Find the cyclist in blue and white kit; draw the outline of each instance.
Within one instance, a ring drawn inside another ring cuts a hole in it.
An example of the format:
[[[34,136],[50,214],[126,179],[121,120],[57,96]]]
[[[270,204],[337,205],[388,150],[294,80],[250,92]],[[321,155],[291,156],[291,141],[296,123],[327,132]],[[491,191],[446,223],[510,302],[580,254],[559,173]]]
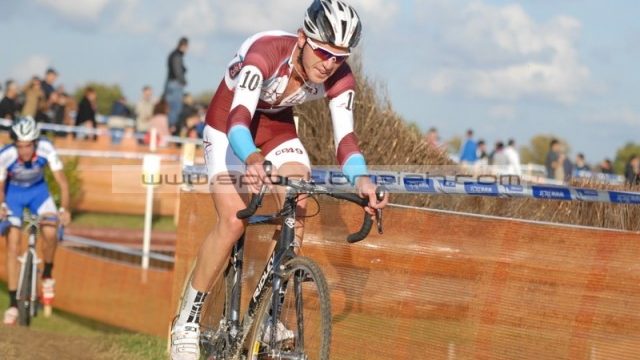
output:
[[[18,120],[11,128],[11,137],[14,141],[0,150],[0,189],[5,190],[0,192],[0,216],[9,220],[11,224],[7,238],[7,273],[10,304],[4,315],[4,324],[11,325],[16,323],[18,315],[16,292],[19,274],[18,251],[23,210],[27,207],[32,214],[43,215],[58,215],[61,223],[66,226],[70,220],[70,216],[65,210],[69,203],[69,194],[67,180],[62,170],[63,166],[52,144],[46,139],[40,137],[40,130],[32,117],[25,117]],[[55,282],[52,276],[53,263],[56,247],[56,224],[42,224],[41,231],[43,238],[42,247],[44,260],[42,299],[44,304],[50,304],[53,299]],[[60,188],[61,200],[61,207],[57,209],[48,189],[43,173],[48,164]]]

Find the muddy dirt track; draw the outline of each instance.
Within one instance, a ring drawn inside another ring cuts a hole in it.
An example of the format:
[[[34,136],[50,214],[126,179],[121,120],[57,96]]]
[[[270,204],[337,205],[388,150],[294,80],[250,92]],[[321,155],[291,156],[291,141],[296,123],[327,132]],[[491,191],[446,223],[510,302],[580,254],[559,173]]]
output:
[[[0,326],[0,357],[4,360],[15,360],[36,359],[40,360],[79,359],[115,359],[120,358],[121,352],[111,343],[105,343],[98,337],[88,337],[68,336],[19,327],[14,327]]]

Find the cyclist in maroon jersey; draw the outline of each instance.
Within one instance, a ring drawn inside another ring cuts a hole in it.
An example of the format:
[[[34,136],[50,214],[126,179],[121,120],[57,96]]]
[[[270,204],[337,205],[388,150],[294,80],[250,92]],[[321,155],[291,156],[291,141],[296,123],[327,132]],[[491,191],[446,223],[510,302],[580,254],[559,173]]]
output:
[[[244,232],[245,223],[236,217],[236,212],[246,207],[249,192],[258,192],[266,175],[262,164],[269,159],[278,175],[309,177],[310,164],[307,152],[297,136],[291,107],[312,100],[328,98],[332,120],[338,161],[344,173],[361,195],[371,199],[366,210],[371,214],[388,203],[387,195],[381,202],[376,199],[375,186],[367,175],[367,167],[353,129],[353,110],[355,95],[355,79],[346,61],[359,41],[362,26],[359,16],[351,6],[340,0],[315,0],[306,11],[303,27],[295,35],[276,30],[255,34],[246,40],[230,63],[208,109],[204,133],[205,157],[212,195],[219,220],[201,245],[193,276],[179,314],[172,327],[171,358],[183,360],[199,358],[199,315],[209,288],[222,272],[232,247]],[[229,182],[230,175],[243,175],[247,178],[259,179],[242,189],[237,182]],[[278,335],[285,338],[290,335],[290,330],[278,328]],[[304,215],[304,202],[299,202],[299,219]],[[301,223],[297,223],[296,236],[301,241]]]

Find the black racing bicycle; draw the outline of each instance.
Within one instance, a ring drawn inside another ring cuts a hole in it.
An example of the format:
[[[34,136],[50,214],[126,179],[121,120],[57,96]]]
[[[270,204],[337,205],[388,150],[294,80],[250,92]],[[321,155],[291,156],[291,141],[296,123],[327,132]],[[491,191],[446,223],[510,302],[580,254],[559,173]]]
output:
[[[338,192],[306,180],[280,179],[286,188],[285,202],[279,212],[269,215],[254,215],[260,206],[267,187],[263,185],[260,192],[253,196],[247,208],[238,212],[237,218],[248,219],[249,225],[282,223],[280,235],[251,297],[246,313],[240,318],[241,287],[245,236],[241,237],[232,250],[229,263],[222,276],[212,288],[202,310],[200,325],[201,333],[200,338],[201,352],[207,360],[235,359],[250,360],[282,359],[295,360],[329,359],[331,338],[331,315],[330,294],[326,279],[320,268],[312,259],[297,255],[295,249],[298,245],[295,239],[295,209],[301,195],[310,196],[321,194],[355,203],[363,207],[368,204],[368,200],[351,193]],[[364,239],[368,235],[373,224],[371,216],[365,212],[363,224],[359,231],[346,237],[350,244]],[[377,230],[382,234],[382,212],[377,210]],[[377,194],[379,199],[383,199],[385,189],[380,187]]]
[[[25,326],[29,326],[33,317],[37,316],[39,305],[37,293],[38,275],[38,264],[42,262],[37,253],[36,247],[38,231],[41,224],[58,224],[57,239],[62,240],[64,228],[59,225],[57,216],[40,216],[39,215],[24,215],[22,221],[28,232],[28,247],[22,256],[17,257],[21,264],[18,283],[18,287],[16,292],[19,314],[18,321],[19,325]],[[8,220],[4,220],[0,225],[0,232],[5,236],[12,225]]]

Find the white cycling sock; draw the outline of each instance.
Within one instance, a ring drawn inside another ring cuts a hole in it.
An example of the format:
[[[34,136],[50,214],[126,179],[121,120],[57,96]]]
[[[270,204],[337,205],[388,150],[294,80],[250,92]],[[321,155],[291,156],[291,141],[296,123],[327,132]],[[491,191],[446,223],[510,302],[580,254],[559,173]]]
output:
[[[182,306],[180,312],[176,325],[184,325],[187,323],[199,323],[200,319],[201,310],[205,300],[208,293],[200,292],[193,288],[190,282],[188,286],[187,294],[186,295],[182,302]]]

